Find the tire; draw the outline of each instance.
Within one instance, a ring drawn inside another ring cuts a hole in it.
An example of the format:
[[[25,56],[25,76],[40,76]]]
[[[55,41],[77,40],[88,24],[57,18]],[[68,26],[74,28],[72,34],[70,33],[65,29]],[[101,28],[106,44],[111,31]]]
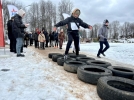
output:
[[[68,56],[72,58],[81,57],[86,57],[86,55],[82,54],[76,55],[75,53],[71,54],[71,53],[67,55],[70,55]]]
[[[134,100],[134,81],[129,79],[119,77],[109,76],[107,77],[102,77],[98,80],[97,87],[97,92],[99,96],[102,100]]]
[[[63,57],[63,55],[59,54],[61,55],[53,55],[52,57],[52,61],[57,62],[57,60],[59,57]]]
[[[102,67],[107,68],[109,66],[111,66],[111,63],[103,61],[97,60],[90,60],[86,62],[88,66],[89,65],[93,65]]]
[[[65,65],[64,64],[64,57],[61,57],[57,59],[57,64],[61,66]],[[68,61],[73,61],[71,60],[76,61],[76,59],[75,58],[71,58],[67,57],[69,58],[65,60]]]
[[[109,69],[113,72],[113,76],[117,76],[126,78],[131,79],[133,79],[134,73],[134,69],[128,68],[117,66],[109,66],[108,69]]]
[[[64,70],[72,73],[77,73],[78,66],[79,67],[86,65],[86,63],[78,61],[65,61],[64,66]]]
[[[79,67],[77,71],[77,75],[79,79],[87,83],[93,84],[96,85],[98,81],[99,78],[105,76],[112,76],[112,71],[106,68],[100,67],[99,66],[85,65],[86,66]]]
[[[90,57],[77,57],[76,60],[79,61],[85,62],[85,63],[89,60],[96,60],[94,58]]]
[[[52,58],[53,55],[57,55],[61,53],[49,53],[48,56],[50,58]]]

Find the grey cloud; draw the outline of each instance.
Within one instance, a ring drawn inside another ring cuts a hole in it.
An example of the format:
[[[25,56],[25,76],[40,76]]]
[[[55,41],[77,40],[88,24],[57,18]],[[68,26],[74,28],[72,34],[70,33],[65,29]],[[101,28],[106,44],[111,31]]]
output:
[[[87,22],[87,23],[92,25],[98,23],[102,23],[104,19],[108,19],[111,22],[117,20],[121,23],[128,22],[134,22],[134,9],[133,11],[134,7],[134,1],[132,0],[71,0],[69,1],[73,2],[74,7],[78,8],[82,11],[81,12],[80,18],[85,22]],[[38,2],[41,0],[26,0],[28,1],[23,0],[24,4],[27,5],[31,4],[33,2]],[[50,0],[54,3],[57,4],[58,7],[58,2],[60,2],[60,0]]]

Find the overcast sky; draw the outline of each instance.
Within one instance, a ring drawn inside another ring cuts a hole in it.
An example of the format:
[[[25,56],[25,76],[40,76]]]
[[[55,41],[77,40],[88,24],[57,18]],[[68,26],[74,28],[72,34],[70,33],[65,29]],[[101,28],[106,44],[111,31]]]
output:
[[[97,23],[102,23],[104,19],[108,19],[110,23],[111,22],[116,20],[119,21],[121,23],[128,22],[132,22],[130,23],[134,22],[134,0],[69,0],[73,3],[74,7],[75,8],[79,8],[81,10],[81,14],[80,17],[83,21],[89,23],[87,24],[93,25]],[[38,2],[41,0],[15,0],[21,2],[25,5],[29,5],[34,2]],[[62,1],[60,0],[50,0],[54,3],[58,5],[58,2]]]

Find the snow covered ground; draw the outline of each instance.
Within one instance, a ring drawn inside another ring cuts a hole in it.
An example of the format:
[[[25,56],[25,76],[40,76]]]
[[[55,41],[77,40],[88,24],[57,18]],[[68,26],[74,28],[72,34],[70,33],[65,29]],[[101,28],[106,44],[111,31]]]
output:
[[[106,58],[111,59],[117,61],[121,63],[124,63],[129,64],[134,66],[134,44],[132,43],[124,43],[126,44],[122,43],[110,43],[110,48],[107,50],[105,54],[106,54],[106,57],[104,57],[101,55],[102,58]],[[86,43],[84,44],[80,44],[80,50],[81,48],[80,52],[85,52],[83,53],[91,54],[95,56],[96,56],[99,48],[99,43]]]
[[[44,56],[37,52],[32,48],[24,49],[24,50],[26,57],[22,58],[20,57],[16,57],[16,54],[8,52],[10,51],[6,47],[6,54],[11,56],[6,58],[2,56],[0,58],[0,70],[3,69],[10,69],[8,72],[0,71],[0,100],[100,100],[100,99],[97,94],[96,90],[96,86],[88,84],[83,82],[78,79],[76,74],[70,73],[64,71],[63,67],[59,66],[46,56]],[[3,49],[0,49],[0,55],[4,55],[3,54]],[[46,49],[44,52],[47,51]]]
[[[53,61],[46,56],[48,55],[42,55],[49,52],[57,52],[57,51],[62,53],[65,51],[63,50],[59,51],[59,49],[51,48],[47,48],[46,50],[42,51],[41,50],[42,54],[37,52],[37,51],[41,51],[30,47],[26,48],[28,49],[24,48],[24,50],[26,57],[22,58],[17,58],[15,53],[10,53],[8,48],[6,48],[6,55],[11,55],[7,57],[2,56],[3,54],[3,49],[0,49],[0,70],[3,69],[10,69],[8,72],[0,71],[0,100],[100,100],[100,99],[97,94],[95,85],[88,84],[83,82],[78,79],[76,74],[70,73],[64,71],[63,67],[57,65],[57,63],[51,62]],[[107,57],[102,57],[100,60],[110,61],[113,65],[125,65],[123,66],[134,68],[134,63],[133,58],[134,60],[134,44],[126,43],[127,44],[121,43],[110,43],[110,49],[105,53]],[[84,44],[79,44],[81,45],[81,49],[80,53],[84,53],[88,56],[94,57],[96,59],[100,59],[96,57],[99,47],[99,43],[86,43]],[[65,50],[65,46],[64,44],[64,48]],[[129,65],[131,66],[127,66],[127,64]],[[118,61],[119,63],[115,62]]]

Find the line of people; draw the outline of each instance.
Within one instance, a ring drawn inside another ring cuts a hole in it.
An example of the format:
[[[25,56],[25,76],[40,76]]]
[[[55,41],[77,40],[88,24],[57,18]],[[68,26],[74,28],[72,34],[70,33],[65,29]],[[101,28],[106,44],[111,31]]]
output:
[[[66,47],[65,54],[64,58],[67,59],[67,54],[68,56],[69,49],[72,43],[73,40],[74,42],[74,43],[76,51],[76,55],[79,55],[79,49],[80,51],[79,44],[79,32],[80,26],[84,27],[85,28],[92,29],[92,26],[87,24],[88,23],[83,22],[79,17],[80,13],[81,13],[79,9],[75,9],[72,13],[72,15],[64,20],[59,22],[58,23],[54,25],[53,32],[49,32],[51,33],[49,35],[45,28],[42,28],[42,29],[40,32],[39,29],[36,29],[36,31],[33,35],[33,37],[35,44],[35,48],[39,48],[39,43],[41,48],[45,49],[45,47],[48,47],[48,43],[50,43],[50,47],[58,47],[58,41],[60,41],[59,49],[62,49],[62,44],[65,38],[65,36],[62,28],[60,31],[60,33],[57,32],[57,27],[63,26],[66,25],[67,27],[68,42]],[[24,35],[25,31],[23,30],[29,26],[29,24],[23,24],[22,19],[24,17],[25,13],[21,8],[16,15],[11,19],[13,20],[8,21],[8,34],[10,41],[10,50],[11,52],[15,52],[17,53],[17,57],[22,57],[26,56],[20,53],[23,52]],[[108,41],[107,42],[108,34],[108,20],[105,20],[102,28],[100,28],[98,37],[99,37],[100,48],[98,52],[97,57],[100,58],[100,54],[102,54],[104,56],[105,56],[104,52],[110,47]],[[103,50],[103,43],[106,47]],[[32,42],[33,42],[32,39],[30,44],[30,46]],[[27,42],[27,38],[26,40],[26,44],[28,44]],[[55,45],[54,43],[55,40]],[[26,37],[26,34],[25,35]]]
[[[58,48],[59,46],[59,49],[62,49],[63,42],[65,38],[65,35],[63,29],[60,30],[60,32],[56,31],[57,32],[50,32],[49,34],[43,26],[42,31],[39,31],[39,29],[36,29],[36,31],[33,35],[35,42],[34,46],[35,44],[35,48],[40,48],[45,49],[45,47],[53,47]]]

